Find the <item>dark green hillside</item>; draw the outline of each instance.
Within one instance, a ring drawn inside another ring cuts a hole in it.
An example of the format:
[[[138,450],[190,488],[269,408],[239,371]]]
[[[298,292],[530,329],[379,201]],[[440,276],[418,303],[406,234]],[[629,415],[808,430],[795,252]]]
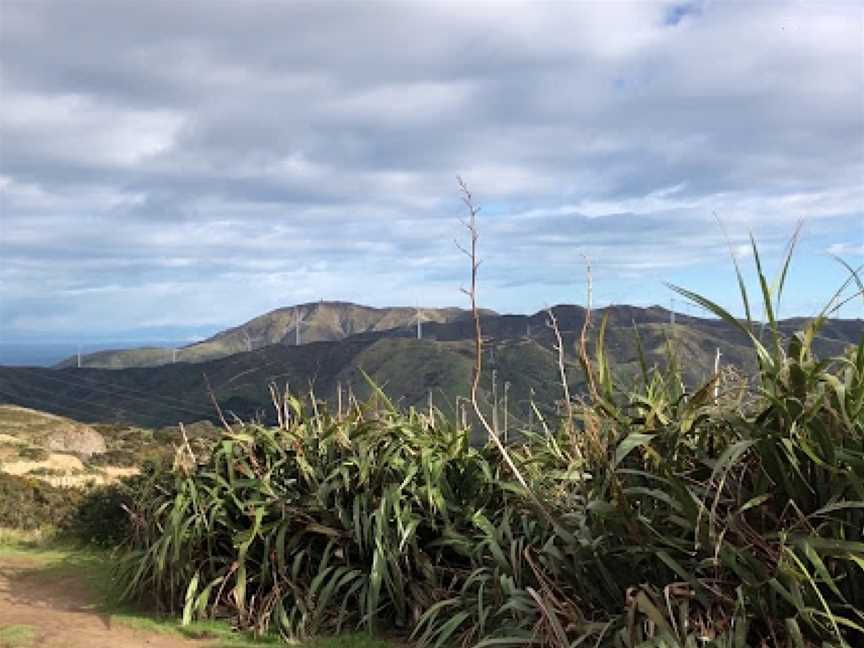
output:
[[[368,331],[339,341],[313,342],[299,346],[277,344],[200,363],[179,362],[155,367],[119,369],[43,369],[0,367],[0,401],[47,411],[84,421],[128,422],[150,427],[215,417],[204,374],[227,416],[270,418],[272,410],[268,384],[288,384],[295,391],[314,387],[317,397],[336,403],[339,387],[364,399],[370,392],[363,371],[402,405],[425,406],[431,391],[434,404],[448,412],[455,411],[457,397],[466,397],[471,370],[471,322],[459,318],[448,323],[425,323],[423,340],[416,340],[413,328]],[[676,325],[669,325],[669,312],[659,308],[614,307],[595,313],[595,334],[602,316],[607,316],[606,346],[615,374],[626,383],[635,381],[640,374],[639,349],[634,322],[649,365],[666,365],[671,340],[687,385],[697,385],[713,372],[716,349],[720,348],[723,366],[733,365],[747,375],[756,370],[744,337],[719,320],[678,316]],[[542,411],[552,412],[561,394],[553,350],[554,339],[543,312],[530,316],[483,316],[483,328],[486,339],[481,399],[492,409],[492,372],[496,377],[501,417],[506,382],[510,416],[527,420],[532,396]],[[577,394],[585,388],[575,351],[585,312],[579,306],[558,306],[554,309],[562,331],[572,391]],[[836,355],[858,340],[864,328],[860,320],[828,320],[813,347],[822,356]],[[779,327],[786,334],[803,325],[803,320],[788,320]],[[377,320],[382,327],[396,321]]]
[[[307,391],[312,384],[318,397],[335,403],[340,386],[346,397],[350,389],[361,400],[371,393],[364,372],[401,405],[426,406],[430,391],[435,405],[452,413],[457,397],[467,395],[471,369],[471,347],[468,341],[449,342],[396,338],[355,337],[338,343],[324,342],[292,347],[277,345],[200,364],[180,363],[158,367],[116,370],[98,369],[72,369],[0,368],[0,400],[67,415],[83,421],[127,422],[150,427],[217,417],[208,392],[208,381],[227,417],[271,419],[272,407],[268,384],[288,385],[295,391]],[[548,388],[555,375],[550,353],[531,343],[539,352],[513,355],[512,373],[536,376]],[[515,389],[513,402],[527,404],[528,391],[517,396]],[[501,371],[499,381],[502,385],[507,376]]]
[[[208,390],[208,381],[224,410],[245,418],[252,417],[264,409],[270,411],[269,382],[287,383],[298,389],[319,377],[323,381],[341,371],[363,347],[371,343],[367,340],[337,343],[316,343],[295,347],[276,345],[199,364],[180,362],[156,367],[113,370],[84,368],[74,369],[0,368],[0,399],[17,404],[28,403],[35,408],[53,412],[66,412],[78,420],[91,421],[124,421],[150,427],[216,417]]]

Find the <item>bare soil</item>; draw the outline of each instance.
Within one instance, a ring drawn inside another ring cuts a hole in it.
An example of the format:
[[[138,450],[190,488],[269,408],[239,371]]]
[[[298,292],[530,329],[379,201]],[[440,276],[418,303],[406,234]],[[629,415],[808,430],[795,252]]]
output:
[[[25,625],[33,628],[35,635],[31,646],[50,648],[202,648],[211,642],[186,639],[166,634],[144,632],[113,623],[110,616],[99,612],[97,601],[85,583],[73,573],[45,571],[40,563],[26,556],[0,555],[0,629],[9,626]]]

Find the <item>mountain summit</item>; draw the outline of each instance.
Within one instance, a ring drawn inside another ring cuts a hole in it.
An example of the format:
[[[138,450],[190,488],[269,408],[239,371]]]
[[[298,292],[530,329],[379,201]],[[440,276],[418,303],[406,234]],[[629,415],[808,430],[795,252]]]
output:
[[[276,309],[204,340],[178,349],[168,349],[156,347],[104,351],[83,355],[81,359],[81,367],[117,369],[136,367],[151,367],[177,362],[203,362],[257,349],[274,344],[295,345],[301,343],[338,341],[362,333],[378,333],[416,327],[418,316],[423,323],[443,324],[470,319],[470,311],[459,308],[423,308],[401,307],[377,308],[346,302],[324,300]],[[77,357],[70,357],[57,364],[57,369],[77,366]],[[495,314],[484,310],[484,315]]]

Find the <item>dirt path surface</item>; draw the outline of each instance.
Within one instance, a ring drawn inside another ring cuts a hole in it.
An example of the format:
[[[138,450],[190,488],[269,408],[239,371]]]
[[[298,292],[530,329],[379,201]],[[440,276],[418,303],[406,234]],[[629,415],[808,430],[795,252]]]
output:
[[[32,629],[32,639],[22,646],[53,648],[204,648],[213,642],[185,639],[169,635],[139,631],[112,622],[111,616],[100,613],[94,597],[78,575],[56,571],[45,571],[44,566],[26,556],[0,555],[0,631],[11,626],[27,626]]]

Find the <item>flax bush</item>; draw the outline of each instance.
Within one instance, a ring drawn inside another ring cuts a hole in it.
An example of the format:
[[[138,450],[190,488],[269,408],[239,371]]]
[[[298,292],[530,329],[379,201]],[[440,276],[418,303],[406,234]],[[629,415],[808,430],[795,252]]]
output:
[[[759,374],[736,382],[713,377],[688,392],[677,364],[644,369],[635,384],[620,381],[605,360],[601,324],[593,358],[582,360],[597,389],[572,408],[572,418],[510,446],[511,457],[530,487],[519,487],[494,447],[471,447],[471,434],[435,412],[399,411],[378,392],[372,402],[335,416],[314,400],[288,399],[280,427],[243,426],[226,433],[207,460],[181,456],[173,471],[149,473],[134,496],[123,571],[128,596],[150,596],[185,619],[227,615],[240,626],[297,637],[356,628],[397,630],[424,646],[772,646],[863,645],[864,626],[864,344],[834,359],[815,358],[811,346],[827,311],[790,339],[782,339],[772,310],[783,281],[772,291],[757,265],[767,323],[751,322],[746,291],[747,319],[741,322],[711,301],[678,288],[751,339]]]

